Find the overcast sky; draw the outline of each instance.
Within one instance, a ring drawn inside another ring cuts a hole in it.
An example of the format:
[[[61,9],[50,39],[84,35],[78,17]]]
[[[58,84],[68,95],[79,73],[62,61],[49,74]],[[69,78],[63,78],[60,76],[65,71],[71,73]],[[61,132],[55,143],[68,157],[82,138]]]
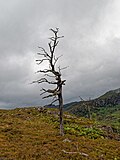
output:
[[[64,87],[64,102],[79,101],[79,95],[86,99],[97,97],[109,90],[119,88],[120,86],[120,9],[120,0],[0,0],[0,108],[9,108],[40,105],[44,105],[49,102],[41,99],[40,94],[40,90],[42,86],[36,84],[30,85],[31,82],[41,76],[35,74],[35,70],[39,70],[39,66],[37,66],[35,60],[39,51],[38,46],[42,46],[47,48],[48,39],[51,35],[50,28],[60,27],[59,34],[65,37],[60,41],[56,55],[63,55],[59,62],[60,66],[68,66],[70,67],[63,71],[63,79],[66,79],[66,84]]]

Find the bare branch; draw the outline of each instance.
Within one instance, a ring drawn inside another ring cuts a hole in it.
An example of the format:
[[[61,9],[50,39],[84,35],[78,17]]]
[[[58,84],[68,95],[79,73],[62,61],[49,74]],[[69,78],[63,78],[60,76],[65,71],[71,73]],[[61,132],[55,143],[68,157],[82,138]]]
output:
[[[59,28],[55,28],[57,29],[55,30],[51,28],[50,30],[53,32],[55,33],[53,34],[57,34],[57,33],[59,30]]]
[[[54,66],[56,64],[60,57],[62,57],[64,55],[60,55],[59,57],[55,57],[54,55]]]
[[[51,42],[48,43],[51,55],[51,59],[52,57],[53,52],[52,49]]]
[[[54,67],[59,58],[57,56],[57,59],[54,55]]]
[[[43,82],[50,84],[57,84],[57,82],[49,81],[45,78],[42,78],[36,81],[33,81],[33,83],[39,83],[37,84],[41,83],[45,83]]]
[[[44,91],[39,95],[42,95],[46,93],[52,93],[47,90],[43,88],[39,91]]]
[[[44,73],[52,72],[52,70],[48,70],[46,69],[44,70],[39,70],[36,72],[34,73],[41,73],[39,72]]]
[[[38,48],[42,49],[40,50],[44,52],[44,54],[40,54],[39,53],[37,54],[42,55],[46,57],[46,56],[50,58],[50,56],[46,50],[42,47],[37,46],[39,47]]]
[[[46,90],[43,88],[39,91],[43,91],[44,92],[40,93],[40,97],[41,96],[47,92],[43,90]]]
[[[56,41],[55,46],[56,47],[58,45],[59,41]]]
[[[70,66],[67,66],[62,68],[60,69],[62,70],[66,69]]]
[[[48,74],[44,74],[44,76],[48,76],[49,77],[54,78],[56,77]]]
[[[47,96],[42,97],[42,99],[46,99],[47,98],[55,96],[52,94],[50,94]]]
[[[81,101],[85,102],[85,100],[80,96],[78,97],[82,100]]]
[[[56,39],[53,37],[48,38],[52,41],[54,41]]]
[[[46,56],[44,55],[46,54],[38,52],[37,54],[42,56]]]
[[[48,61],[50,60],[48,59],[40,59],[42,60],[37,60],[35,61],[40,63],[36,63],[39,65],[43,62],[47,60]]]
[[[54,100],[49,104],[51,105],[55,103],[55,102],[59,100],[60,99],[56,99]],[[54,99],[54,98],[53,97],[53,99]]]
[[[61,85],[65,85],[66,80],[62,80],[64,81],[61,81]]]
[[[48,93],[53,93],[53,94],[57,93],[57,89],[59,88],[51,89],[47,89],[47,90],[43,88],[40,90]]]
[[[61,69],[59,65],[58,70],[59,68],[59,72],[62,72],[60,71],[66,69],[70,66],[67,66],[62,68]]]
[[[60,75],[60,73],[54,70],[50,69],[51,70],[46,69],[44,70],[39,70],[36,72],[34,73],[52,73],[56,76]]]
[[[58,88],[53,89],[49,89],[47,90],[43,88],[42,89],[41,91],[44,91],[39,95],[42,95],[46,93],[52,93],[48,95],[43,97],[43,99],[51,97],[55,97],[56,99],[56,97],[59,93]]]
[[[45,99],[51,97],[55,97],[56,99],[56,96],[60,93],[55,92],[57,93],[50,94],[46,96],[42,97],[42,99]]]
[[[87,107],[88,107],[87,104],[86,104],[84,99],[80,96],[79,97],[81,101],[82,101],[84,106]]]
[[[56,38],[60,39],[58,38],[64,38],[64,36],[60,36]]]

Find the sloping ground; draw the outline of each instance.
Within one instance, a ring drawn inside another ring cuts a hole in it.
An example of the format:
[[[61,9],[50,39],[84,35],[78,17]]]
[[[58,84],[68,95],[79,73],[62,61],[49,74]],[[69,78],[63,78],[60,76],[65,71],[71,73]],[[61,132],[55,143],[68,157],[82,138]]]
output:
[[[94,111],[93,117],[96,119],[101,123],[111,126],[114,132],[116,132],[120,134],[120,105],[115,105],[117,106],[105,107],[101,107],[97,109],[99,110]]]
[[[96,127],[96,123],[84,118],[77,118],[73,116],[65,114],[64,120],[65,122],[65,136],[59,136],[59,126],[57,110],[52,109],[50,110],[40,111],[36,108],[23,108],[25,109],[5,110],[0,110],[0,160],[120,160],[120,142],[115,139],[116,135],[111,135],[112,139],[110,139],[109,133],[105,132],[100,128]]]
[[[96,119],[98,121],[102,124],[111,126],[111,128],[112,128],[114,132],[120,133],[120,105],[116,105],[115,106],[111,106],[95,107],[93,109],[90,105],[90,111],[91,117],[92,119]],[[88,111],[86,107],[87,106],[85,106],[80,103],[81,104],[76,104],[72,106],[67,110],[66,111],[75,115],[79,117],[81,116],[84,117],[82,116],[88,117]]]

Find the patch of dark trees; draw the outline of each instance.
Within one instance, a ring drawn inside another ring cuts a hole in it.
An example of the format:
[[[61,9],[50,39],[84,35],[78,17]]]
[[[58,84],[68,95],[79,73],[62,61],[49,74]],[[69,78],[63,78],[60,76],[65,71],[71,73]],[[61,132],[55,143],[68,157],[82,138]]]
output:
[[[99,98],[91,101],[91,105],[96,107],[100,107],[111,106],[119,105],[120,103],[120,94],[116,94],[118,95],[114,95],[103,99],[101,98],[102,99]]]

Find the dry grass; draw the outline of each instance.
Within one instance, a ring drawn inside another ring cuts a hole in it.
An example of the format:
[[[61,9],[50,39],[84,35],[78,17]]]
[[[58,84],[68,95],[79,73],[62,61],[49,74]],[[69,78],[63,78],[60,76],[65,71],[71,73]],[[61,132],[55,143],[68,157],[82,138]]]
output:
[[[64,137],[59,136],[59,127],[57,117],[55,114],[40,113],[36,108],[23,108],[25,109],[5,110],[0,110],[0,160],[120,160],[120,142],[116,140],[100,137],[96,139],[92,139],[88,136],[81,136],[75,132],[66,132]],[[74,117],[65,118],[66,125],[71,124],[75,124],[81,126],[81,127],[93,125],[93,123],[86,119],[78,119]],[[88,157],[80,154],[80,152],[88,155]]]

